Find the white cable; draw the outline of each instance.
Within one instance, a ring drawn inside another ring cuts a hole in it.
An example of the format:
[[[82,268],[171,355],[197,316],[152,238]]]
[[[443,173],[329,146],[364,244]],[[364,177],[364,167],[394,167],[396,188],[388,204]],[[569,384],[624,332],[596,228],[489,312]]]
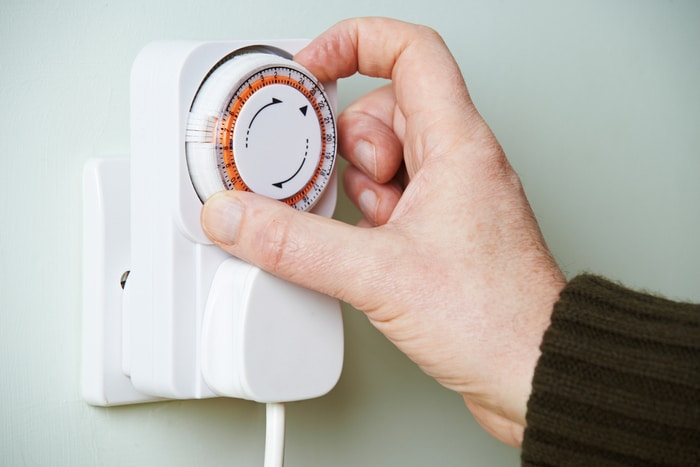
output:
[[[264,467],[282,467],[284,464],[285,424],[285,407],[284,403],[266,403],[266,431],[265,452]]]

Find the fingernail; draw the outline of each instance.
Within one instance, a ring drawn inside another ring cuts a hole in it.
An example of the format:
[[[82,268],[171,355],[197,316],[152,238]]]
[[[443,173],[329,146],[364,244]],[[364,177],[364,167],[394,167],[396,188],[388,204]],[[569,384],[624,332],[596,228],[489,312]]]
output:
[[[226,245],[232,245],[236,243],[239,225],[241,220],[243,210],[243,206],[237,198],[226,193],[222,193],[214,196],[208,200],[204,207],[202,214],[202,225],[205,232],[210,239],[214,242]]]
[[[376,150],[375,145],[366,140],[360,140],[355,146],[354,151],[354,155],[357,162],[366,173],[374,178],[376,177]]]
[[[378,199],[375,193],[371,190],[364,190],[359,196],[358,200],[360,209],[367,220],[372,223],[376,223],[376,218]]]

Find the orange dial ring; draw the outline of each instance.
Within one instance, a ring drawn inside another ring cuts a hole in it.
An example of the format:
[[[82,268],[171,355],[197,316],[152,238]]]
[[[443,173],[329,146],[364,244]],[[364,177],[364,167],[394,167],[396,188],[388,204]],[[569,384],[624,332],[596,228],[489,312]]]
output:
[[[313,93],[298,81],[292,78],[275,73],[269,76],[264,75],[253,81],[247,82],[245,88],[241,87],[238,92],[234,93],[233,97],[222,114],[218,126],[216,141],[222,163],[233,189],[244,191],[252,191],[242,178],[236,165],[233,143],[234,128],[242,108],[253,94],[268,85],[277,84],[291,86],[305,96],[316,115],[321,129],[321,156],[312,177],[301,190],[289,197],[281,200],[287,204],[293,206],[307,196],[314,186],[324,166],[324,158],[327,142],[324,118],[318,102]]]

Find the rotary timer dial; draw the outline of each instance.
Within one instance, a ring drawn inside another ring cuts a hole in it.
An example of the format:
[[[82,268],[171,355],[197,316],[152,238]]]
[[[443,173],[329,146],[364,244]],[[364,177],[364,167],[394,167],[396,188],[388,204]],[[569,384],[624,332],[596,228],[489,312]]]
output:
[[[306,70],[295,62],[265,49],[254,49],[241,53],[235,53],[221,61],[208,75],[201,85],[191,106],[186,135],[186,154],[191,180],[200,199],[204,201],[216,192],[229,189],[255,192],[284,202],[300,210],[309,210],[322,194],[332,175],[337,150],[336,123],[331,103],[322,85]]]

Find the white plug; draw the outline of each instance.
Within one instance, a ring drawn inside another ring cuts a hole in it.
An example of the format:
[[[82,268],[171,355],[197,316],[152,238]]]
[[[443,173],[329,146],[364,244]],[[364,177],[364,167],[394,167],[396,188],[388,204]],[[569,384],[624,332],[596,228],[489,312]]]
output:
[[[208,386],[221,396],[250,399],[262,402],[286,402],[313,398],[323,395],[333,388],[339,378],[343,353],[342,322],[338,319],[339,303],[328,296],[313,292],[277,278],[236,258],[230,258],[220,265],[214,279],[205,310],[202,334],[202,371]]]

